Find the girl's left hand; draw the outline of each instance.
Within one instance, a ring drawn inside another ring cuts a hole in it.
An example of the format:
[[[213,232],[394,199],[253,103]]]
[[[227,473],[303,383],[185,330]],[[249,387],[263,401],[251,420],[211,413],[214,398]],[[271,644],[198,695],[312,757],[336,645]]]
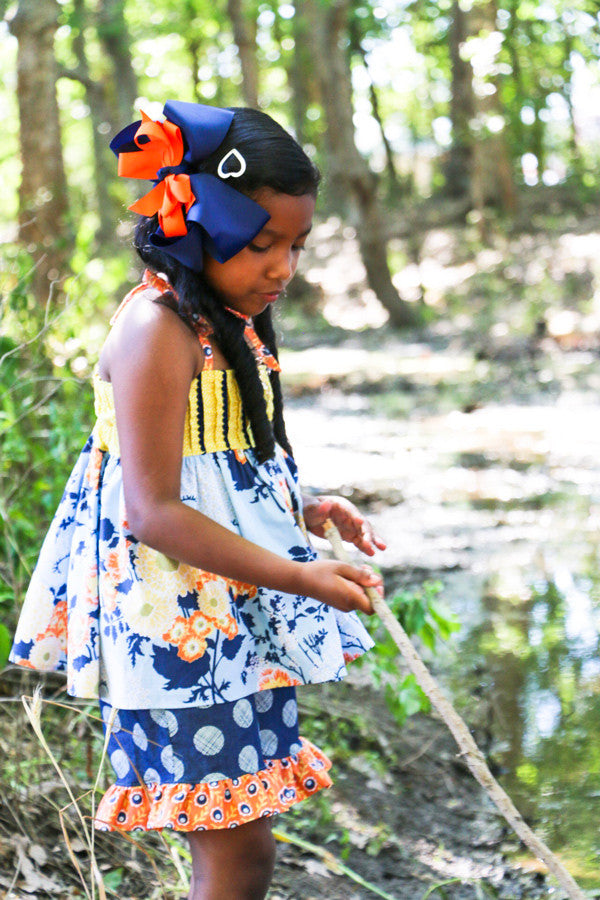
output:
[[[331,519],[338,529],[343,540],[354,543],[356,547],[364,553],[370,556],[374,555],[377,549],[384,550],[386,546],[385,542],[375,533],[371,525],[351,502],[341,497],[329,496],[321,497],[304,497],[303,512],[306,525],[309,531],[319,537],[325,537],[324,524],[327,519]]]

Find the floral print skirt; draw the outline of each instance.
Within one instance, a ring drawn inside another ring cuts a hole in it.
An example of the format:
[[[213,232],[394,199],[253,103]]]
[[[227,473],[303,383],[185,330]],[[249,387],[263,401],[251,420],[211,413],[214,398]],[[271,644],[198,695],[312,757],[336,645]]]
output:
[[[95,825],[100,830],[142,831],[167,828],[183,831],[229,828],[280,812],[332,783],[327,773],[331,763],[320,750],[299,736],[297,703],[293,686],[262,691],[234,701],[206,708],[121,710],[100,702],[107,741],[107,754],[117,777],[115,784],[104,794],[97,811]]]

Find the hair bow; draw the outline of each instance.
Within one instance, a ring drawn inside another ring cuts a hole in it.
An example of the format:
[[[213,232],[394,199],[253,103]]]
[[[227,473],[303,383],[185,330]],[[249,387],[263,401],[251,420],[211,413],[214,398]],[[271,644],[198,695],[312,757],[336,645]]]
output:
[[[145,196],[128,208],[148,217],[158,213],[159,226],[150,239],[153,244],[190,268],[198,271],[202,270],[204,250],[221,263],[227,261],[249,243],[271,218],[260,205],[222,180],[243,174],[247,163],[235,148],[223,156],[218,168],[219,177],[197,171],[200,164],[218,148],[225,138],[234,116],[233,111],[192,103],[168,100],[163,109],[165,122],[155,122],[142,111],[142,119],[127,126],[111,142],[110,147],[118,157],[118,172],[120,176],[154,180],[155,185]],[[239,162],[239,170],[224,172],[225,163],[233,154]]]

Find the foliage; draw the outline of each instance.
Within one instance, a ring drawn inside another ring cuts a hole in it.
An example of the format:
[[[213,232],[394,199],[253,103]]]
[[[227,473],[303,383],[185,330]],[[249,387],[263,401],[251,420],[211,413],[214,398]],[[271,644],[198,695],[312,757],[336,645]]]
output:
[[[376,643],[374,650],[359,659],[357,664],[367,667],[374,684],[379,688],[383,685],[386,702],[398,724],[402,725],[408,717],[422,711],[428,711],[430,707],[429,701],[412,674],[404,675],[401,668],[398,649],[389,633],[381,634],[382,627],[377,621],[369,620],[366,625]],[[425,582],[420,590],[412,592],[402,591],[387,602],[409,636],[416,637],[427,650],[434,652],[439,641],[446,641],[459,627],[458,622],[438,598],[443,586],[438,582]]]
[[[456,4],[429,0],[375,2],[356,0],[349,5],[346,39],[352,60],[353,88],[359,144],[375,169],[382,170],[382,125],[400,168],[420,168],[428,158],[441,161],[451,144],[452,61],[450,52]],[[584,78],[592,90],[597,81],[600,40],[600,17],[596,8],[585,0],[553,0],[540,5],[529,0],[503,0],[497,5],[496,34],[498,50],[488,61],[485,79],[496,84],[516,176],[521,179],[521,160],[526,153],[534,156],[539,180],[549,164],[558,180],[572,175],[596,182],[595,140],[580,133],[573,120],[577,86]],[[176,4],[171,0],[154,2],[151,14],[130,0],[124,0],[124,18],[112,27],[125,29],[117,38],[128,45],[139,97],[160,104],[169,96],[225,105],[243,101],[241,65],[226,5],[194,0]],[[97,197],[90,187],[95,178],[92,127],[106,136],[124,124],[118,102],[119,75],[108,56],[98,6],[89,0],[63,0],[56,43],[64,147],[72,205],[79,221],[88,213],[98,214]],[[289,127],[297,127],[294,106],[298,84],[294,67],[300,66],[303,98],[303,138],[326,171],[331,168],[324,139],[324,110],[312,66],[301,45],[311,37],[303,33],[302,3],[246,0],[243,13],[256,25],[255,60],[259,75],[259,102]],[[4,48],[0,65],[5,86],[0,92],[0,102],[6,114],[8,144],[0,158],[3,207],[13,223],[17,213],[17,117],[15,103],[16,40],[5,30],[0,36]],[[94,122],[89,83],[94,84],[102,99],[104,121]],[[126,190],[113,173],[109,192],[123,201]],[[472,42],[486,37],[475,32],[465,43],[465,53],[472,53]],[[383,122],[376,122],[372,94],[376,95]],[[466,4],[475,16],[484,3]],[[84,57],[89,71],[87,77],[80,67]],[[421,173],[415,184],[424,186]]]
[[[55,329],[60,310],[40,311],[34,307],[27,291],[28,270],[31,264],[26,254],[16,253],[12,261],[13,269],[9,280],[14,284],[2,298],[3,332],[0,339],[0,576],[0,666],[5,660],[6,626],[14,624],[40,545],[41,539],[61,496],[69,467],[76,451],[84,443],[86,430],[92,420],[91,396],[82,389],[82,384],[71,368],[74,361],[68,353],[55,365],[50,357],[50,344],[57,340]],[[68,337],[62,336],[60,347],[64,352]],[[76,342],[69,352],[72,358],[79,346]]]

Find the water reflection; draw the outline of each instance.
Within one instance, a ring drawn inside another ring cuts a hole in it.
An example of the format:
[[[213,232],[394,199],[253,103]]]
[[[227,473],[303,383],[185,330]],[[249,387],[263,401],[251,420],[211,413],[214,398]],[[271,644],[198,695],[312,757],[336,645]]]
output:
[[[456,347],[424,344],[350,348],[350,370],[339,349],[327,347],[320,393],[315,393],[312,351],[295,354],[291,374],[295,392],[287,422],[306,486],[323,493],[341,492],[367,507],[390,546],[382,559],[390,588],[419,585],[425,580],[442,580],[445,600],[463,623],[462,634],[433,664],[457,699],[481,746],[521,810],[587,887],[600,888],[600,841],[597,822],[600,797],[600,647],[600,430],[590,425],[600,419],[600,365],[596,356],[560,352],[543,358],[554,379],[552,392],[528,359],[481,365],[458,341]]]
[[[588,575],[575,575],[565,564],[558,564],[545,579],[541,577],[518,595],[501,593],[494,577],[485,584],[481,600],[483,616],[476,626],[463,629],[457,654],[453,653],[449,678],[454,693],[463,700],[464,712],[502,782],[528,820],[544,834],[551,847],[562,852],[571,868],[588,888],[600,886],[600,838],[597,825],[600,808],[600,663],[598,656],[598,630],[599,618],[597,566]],[[453,591],[450,577],[446,589]]]

